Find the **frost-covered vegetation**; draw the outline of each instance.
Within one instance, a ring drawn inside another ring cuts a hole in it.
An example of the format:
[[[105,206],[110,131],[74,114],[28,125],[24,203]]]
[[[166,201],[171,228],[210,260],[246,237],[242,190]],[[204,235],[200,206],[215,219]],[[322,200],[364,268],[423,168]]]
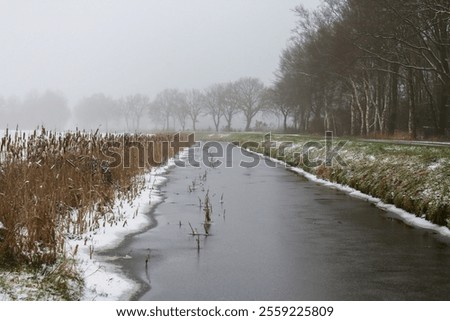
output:
[[[138,196],[147,183],[144,174],[150,170],[151,166],[163,163],[173,155],[173,149],[163,143],[172,141],[173,135],[127,135],[89,133],[80,131],[63,133],[48,132],[43,128],[32,133],[6,132],[1,140],[0,161],[0,294],[9,299],[50,299],[54,297],[62,299],[74,299],[79,297],[83,287],[83,280],[76,263],[79,246],[68,246],[76,241],[88,247],[92,235],[105,226],[119,225],[125,227],[138,212],[127,215],[119,210],[117,204],[130,203]],[[91,245],[91,258],[94,250]],[[138,145],[143,148],[138,152]],[[15,289],[10,288],[15,283]]]
[[[438,225],[450,227],[450,148],[444,147],[405,145],[383,142],[372,142],[356,140],[335,139],[332,146],[333,148],[337,146],[338,141],[346,141],[344,147],[339,151],[339,155],[346,164],[342,166],[334,158],[331,166],[322,165],[314,167],[307,166],[303,153],[304,145],[308,142],[317,142],[325,146],[324,139],[320,137],[293,135],[274,135],[270,138],[277,143],[277,147],[282,142],[292,142],[292,146],[285,149],[284,155],[280,155],[278,147],[270,148],[271,156],[280,159],[293,166],[297,166],[321,178],[357,189],[362,192],[381,199],[383,202],[394,205]],[[209,139],[220,139],[230,141],[242,142],[250,141],[262,143],[265,138],[260,134],[241,134],[220,135],[221,137],[209,137]],[[325,160],[325,148],[321,149],[314,148],[310,150],[309,161]],[[258,152],[265,152],[261,147]]]
[[[322,178],[352,187],[362,192],[379,198],[384,202],[394,205],[418,216],[423,217],[435,224],[446,226],[450,226],[450,200],[449,196],[450,180],[450,172],[449,168],[450,152],[447,148],[425,147],[359,142],[350,140],[341,154],[348,166],[340,166],[334,163],[332,167],[321,166],[317,168],[301,167]],[[291,163],[296,161],[293,159],[286,159]]]

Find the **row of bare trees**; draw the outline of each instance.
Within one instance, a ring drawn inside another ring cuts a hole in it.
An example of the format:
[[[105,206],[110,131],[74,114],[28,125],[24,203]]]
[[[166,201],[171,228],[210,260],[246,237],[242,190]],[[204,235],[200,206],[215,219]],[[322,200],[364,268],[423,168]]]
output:
[[[134,132],[150,129],[156,127],[163,130],[184,130],[188,129],[196,130],[200,119],[205,119],[204,123],[210,123],[217,132],[221,129],[231,130],[233,121],[238,114],[242,114],[246,124],[245,129],[249,130],[256,115],[269,109],[270,103],[269,90],[259,79],[247,77],[233,82],[215,84],[203,90],[197,89],[182,91],[175,89],[166,89],[158,93],[152,101],[149,96],[141,94],[129,95],[118,99],[99,93],[81,99],[71,110],[67,105],[67,101],[62,94],[49,91],[43,94],[31,94],[23,100],[16,98],[0,99],[0,115],[4,127],[13,127],[17,125],[22,129],[33,129],[40,125],[55,129],[62,129],[73,126],[85,129],[99,129],[103,131],[122,130]]]
[[[450,13],[448,0],[327,0],[319,11],[310,12],[300,6],[295,9],[299,19],[290,45],[283,51],[272,96],[279,112],[285,118],[285,129],[289,120],[298,131],[318,132],[327,129],[340,133],[355,135],[392,134],[398,131],[407,131],[414,139],[420,130],[427,130],[437,135],[448,135],[450,94]]]
[[[158,94],[153,103],[153,110],[158,112],[166,120],[166,129],[170,128],[169,124],[169,120],[172,116],[180,125],[184,131],[187,119],[191,121],[193,130],[196,130],[196,124],[201,116],[206,116],[210,117],[216,131],[219,131],[222,122],[225,121],[224,129],[229,132],[232,128],[232,121],[236,115],[240,113],[244,116],[246,121],[245,130],[249,131],[253,120],[257,114],[267,109],[269,105],[268,89],[265,86],[259,79],[255,78],[246,77],[233,82],[215,84],[204,90],[200,90],[194,89],[183,93],[173,89],[167,89]]]
[[[195,131],[201,118],[207,118],[217,132],[221,129],[231,130],[233,120],[238,114],[242,114],[246,121],[245,129],[249,130],[256,115],[267,110],[270,104],[269,91],[259,79],[246,77],[234,82],[215,84],[203,90],[197,89],[182,91],[175,89],[167,89],[160,91],[152,101],[148,96],[139,94],[127,96],[119,99],[114,99],[101,94],[97,94],[84,98],[76,105],[74,110],[76,122],[86,128],[96,128],[102,125],[106,131],[118,127],[120,122],[126,131],[137,131],[155,126],[163,130],[182,130],[191,129]],[[142,126],[143,120],[152,123]],[[221,127],[225,122],[226,126]]]
[[[270,92],[259,79],[255,78],[246,77],[233,82],[215,84],[204,90],[195,89],[184,92],[180,92],[175,89],[166,89],[158,94],[152,104],[151,112],[156,112],[156,115],[164,119],[166,129],[170,129],[170,118],[177,122],[181,125],[181,129],[185,131],[187,119],[192,123],[192,129],[196,131],[196,125],[200,117],[205,116],[210,117],[216,131],[219,131],[221,124],[225,121],[224,129],[229,132],[232,128],[232,121],[237,114],[242,114],[246,120],[245,130],[249,131],[253,120],[257,114],[268,109],[270,102],[268,93]]]

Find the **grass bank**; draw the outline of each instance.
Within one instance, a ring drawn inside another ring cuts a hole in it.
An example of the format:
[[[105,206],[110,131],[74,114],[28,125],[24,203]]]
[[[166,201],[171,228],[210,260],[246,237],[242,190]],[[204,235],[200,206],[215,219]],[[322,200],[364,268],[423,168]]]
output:
[[[266,139],[262,133],[233,133],[229,134],[204,134],[196,139],[219,140],[242,143],[251,141],[260,143],[260,147],[254,149],[259,152],[284,161],[290,165],[298,167],[320,178],[351,187],[364,193],[380,199],[385,203],[394,205],[438,225],[450,227],[450,147],[421,146],[397,144],[390,142],[372,142],[344,138],[334,139],[329,152],[341,141],[346,143],[338,152],[341,162],[337,162],[338,157],[333,157],[331,166],[325,165],[326,155],[326,142],[324,137],[295,135],[272,135],[271,140],[276,145],[269,149],[263,149],[262,144]],[[284,153],[280,153],[280,146],[289,146],[284,148]]]

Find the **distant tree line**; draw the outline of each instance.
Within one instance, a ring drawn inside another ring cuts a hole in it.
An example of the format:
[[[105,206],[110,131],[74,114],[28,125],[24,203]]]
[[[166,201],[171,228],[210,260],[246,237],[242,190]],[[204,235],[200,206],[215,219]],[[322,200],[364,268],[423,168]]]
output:
[[[0,129],[8,128],[14,128],[18,126],[23,129],[33,129],[40,125],[45,125],[53,129],[64,129],[66,124],[71,115],[71,111],[68,105],[67,100],[62,93],[54,91],[47,91],[43,93],[31,92],[22,99],[16,96],[6,97],[0,97]]]
[[[215,131],[223,130],[228,131],[232,129],[232,121],[238,114],[242,114],[246,121],[246,130],[250,130],[252,124],[257,114],[268,111],[270,106],[269,90],[259,79],[246,77],[233,82],[215,84],[205,89],[194,89],[182,91],[174,88],[165,89],[158,93],[153,100],[149,96],[141,94],[131,95],[117,99],[113,99],[102,94],[96,94],[82,99],[74,108],[74,118],[76,124],[82,124],[82,128],[98,128],[101,124],[103,130],[108,130],[120,128],[129,132],[134,132],[156,127],[160,130],[171,131],[198,130],[197,126],[201,118],[209,119]]]
[[[223,130],[232,131],[232,121],[240,114],[245,120],[245,130],[250,130],[256,116],[271,109],[270,90],[257,78],[245,77],[233,82],[214,84],[205,89],[195,89],[183,91],[176,89],[166,89],[159,92],[153,100],[149,96],[142,94],[136,94],[118,98],[113,98],[102,93],[98,93],[82,98],[71,109],[67,105],[67,101],[63,94],[55,92],[48,91],[43,94],[33,93],[22,99],[16,97],[0,98],[0,125],[4,127],[14,127],[18,125],[20,129],[32,129],[42,125],[52,129],[63,129],[69,127],[77,127],[81,129],[136,132],[155,128],[159,130],[172,131],[196,130],[200,119],[209,119],[215,131]]]
[[[288,128],[288,120],[296,131],[307,132],[321,132],[325,130],[332,130],[338,133],[352,135],[393,134],[397,131],[408,132],[411,138],[427,131],[434,135],[449,135],[450,55],[450,9],[448,0],[327,0],[319,10],[311,12],[300,6],[294,9],[299,18],[290,45],[283,51],[272,96],[279,113],[284,117],[284,129]]]

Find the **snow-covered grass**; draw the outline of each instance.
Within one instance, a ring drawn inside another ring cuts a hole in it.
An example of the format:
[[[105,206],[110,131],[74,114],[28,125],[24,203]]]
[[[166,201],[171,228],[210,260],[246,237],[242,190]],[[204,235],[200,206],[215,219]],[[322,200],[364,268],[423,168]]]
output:
[[[84,283],[78,269],[77,262],[67,259],[57,261],[54,265],[43,266],[38,269],[22,266],[7,270],[3,268],[0,272],[0,301],[12,300],[31,301],[36,301],[73,300],[82,297]]]

